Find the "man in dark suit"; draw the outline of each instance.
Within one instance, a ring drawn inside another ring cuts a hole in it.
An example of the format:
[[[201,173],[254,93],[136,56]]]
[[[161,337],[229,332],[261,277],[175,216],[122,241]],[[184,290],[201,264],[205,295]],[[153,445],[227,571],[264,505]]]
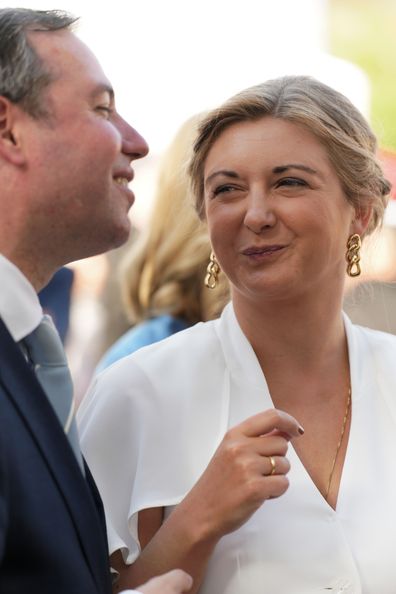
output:
[[[75,20],[70,15],[57,11],[40,12],[23,9],[1,9],[0,14],[0,414],[0,593],[9,594],[110,594],[111,588],[102,504],[88,468],[80,465],[47,394],[29,363],[24,341],[40,324],[43,314],[36,294],[60,267],[71,261],[96,254],[120,245],[127,239],[130,227],[128,211],[135,198],[127,185],[133,178],[132,161],[147,155],[147,143],[116,111],[113,91],[94,55],[70,30]],[[176,594],[188,591],[191,585],[189,576],[176,570],[151,581],[138,590],[145,594]]]

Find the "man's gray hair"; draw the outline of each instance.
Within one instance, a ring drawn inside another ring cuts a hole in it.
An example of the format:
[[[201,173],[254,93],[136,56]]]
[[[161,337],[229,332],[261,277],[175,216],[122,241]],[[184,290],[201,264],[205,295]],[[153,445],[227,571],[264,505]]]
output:
[[[62,29],[71,29],[77,18],[67,12],[58,10],[40,11],[22,8],[5,8],[0,10],[0,95],[5,97],[14,103],[20,104],[22,108],[32,116],[38,118],[47,116],[47,112],[42,96],[42,91],[53,79],[53,75],[37,54],[29,41],[28,33],[36,31],[56,31]]]

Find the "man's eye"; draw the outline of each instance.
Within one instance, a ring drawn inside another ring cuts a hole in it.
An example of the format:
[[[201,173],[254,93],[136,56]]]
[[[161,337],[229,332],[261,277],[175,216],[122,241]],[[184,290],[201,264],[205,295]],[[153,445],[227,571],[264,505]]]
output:
[[[111,107],[107,106],[97,106],[96,109],[98,111],[102,113],[103,113],[104,117],[106,117],[108,120],[113,112],[113,110]]]

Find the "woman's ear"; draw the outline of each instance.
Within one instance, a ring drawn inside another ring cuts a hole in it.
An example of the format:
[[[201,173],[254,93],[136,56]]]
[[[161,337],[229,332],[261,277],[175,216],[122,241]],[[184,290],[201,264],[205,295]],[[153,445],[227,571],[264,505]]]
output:
[[[355,208],[355,215],[351,223],[351,235],[356,233],[363,237],[369,225],[372,215],[373,209],[371,203],[368,203],[362,207]]]
[[[25,157],[21,145],[18,140],[18,135],[16,131],[17,125],[17,116],[19,109],[11,102],[6,98],[0,95],[0,159],[14,165],[19,166],[25,164]]]

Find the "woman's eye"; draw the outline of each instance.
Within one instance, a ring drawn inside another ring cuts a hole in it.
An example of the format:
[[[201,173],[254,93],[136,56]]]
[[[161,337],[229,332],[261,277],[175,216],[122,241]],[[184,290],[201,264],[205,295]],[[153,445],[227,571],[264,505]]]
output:
[[[284,186],[291,187],[300,187],[307,186],[307,184],[303,179],[297,178],[293,178],[290,177],[286,178],[281,178],[283,179],[277,181],[276,183],[276,187]]]
[[[236,189],[234,186],[226,184],[225,184],[215,188],[214,189],[212,192],[212,196],[216,196],[220,194],[228,193]]]

